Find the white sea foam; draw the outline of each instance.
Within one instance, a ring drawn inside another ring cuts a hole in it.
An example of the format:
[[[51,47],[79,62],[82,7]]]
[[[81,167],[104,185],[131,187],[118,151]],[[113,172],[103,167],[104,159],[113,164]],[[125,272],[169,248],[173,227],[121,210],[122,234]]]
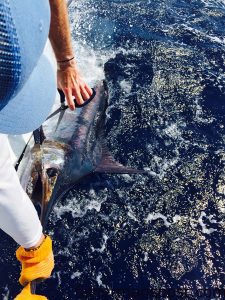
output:
[[[179,152],[176,150],[175,149],[176,155],[175,157],[170,159],[164,158],[162,158],[156,155],[154,155],[152,161],[153,168],[154,170],[156,166],[157,171],[151,171],[151,175],[156,176],[160,179],[164,179],[163,178],[166,174],[169,169],[174,166],[179,162]]]
[[[122,90],[125,94],[130,94],[132,86],[131,87],[131,82],[126,80],[121,80],[123,81],[119,81],[121,82],[119,83]]]
[[[65,201],[67,202],[62,205],[59,205],[55,206],[54,211],[56,219],[62,219],[62,218],[65,213],[69,213],[71,214],[73,218],[80,218],[84,216],[88,211],[93,210],[91,209],[98,211],[96,212],[100,212],[101,208],[101,204],[106,201],[107,197],[107,189],[104,189],[104,196],[97,196],[93,190],[90,190],[90,201],[89,199],[79,200],[75,197],[69,198]]]
[[[79,278],[82,274],[82,272],[77,271],[75,272],[71,275],[71,279]]]
[[[144,261],[147,262],[149,258],[148,256],[148,252],[145,252],[144,255]]]
[[[72,43],[74,44],[75,53],[78,53],[77,58],[78,65],[83,77],[84,77],[87,83],[91,86],[93,86],[97,81],[105,79],[104,78],[104,71],[103,67],[108,58],[104,58],[104,56],[100,57],[97,52],[95,52],[91,49],[86,46],[87,47],[85,47],[77,42]]]
[[[133,220],[138,222],[138,220],[135,215],[130,206],[128,206],[128,211],[127,215],[132,219],[133,219]]]
[[[197,96],[194,101],[195,101],[195,117],[197,122],[207,124],[212,123],[214,119],[213,117],[208,117],[206,118],[203,114],[203,110],[200,104],[199,103]]]
[[[177,215],[176,214],[173,218],[173,223],[176,223],[180,221],[181,220],[181,216]]]
[[[178,242],[182,239],[178,238],[177,238],[173,241],[176,242]]]
[[[54,278],[55,276],[58,280],[58,286],[61,286],[62,281],[61,278],[61,272],[59,271],[54,273],[55,274]]]
[[[171,225],[175,224],[183,219],[187,219],[187,217],[190,221],[190,224],[192,228],[196,230],[197,226],[199,223],[202,229],[202,232],[206,234],[210,234],[216,231],[217,231],[217,229],[211,228],[207,228],[207,225],[204,223],[203,218],[206,218],[212,224],[218,224],[218,223],[222,225],[224,223],[222,222],[218,222],[215,220],[213,215],[211,215],[207,216],[205,212],[201,212],[200,216],[197,220],[189,218],[186,216],[184,216],[176,215],[172,217],[173,222],[169,222],[167,219],[168,217],[160,213],[151,212],[153,213],[149,213],[145,220],[146,223],[150,223],[154,220],[158,220],[159,219],[163,220],[165,226],[168,227],[173,226]]]
[[[225,7],[225,0],[201,0],[202,4],[203,2],[206,7],[217,6],[217,8],[220,4],[224,9]]]
[[[225,204],[221,201],[220,203],[219,201],[218,208],[222,213],[225,213]]]
[[[96,280],[99,286],[99,287],[103,287],[106,288],[106,285],[103,284],[102,279],[102,274],[99,272],[97,276]]]
[[[167,135],[172,138],[178,140],[176,139],[181,139],[183,140],[181,136],[182,134],[180,130],[178,129],[178,125],[175,123],[170,124],[168,127],[167,126],[164,130],[164,131],[166,134]]]
[[[206,33],[195,28],[189,26],[185,24],[183,24],[183,27],[187,29],[187,30],[192,32],[196,34],[197,36],[201,36],[205,38],[207,38],[213,42],[219,43],[220,44],[225,45],[225,37],[220,38],[209,34],[206,34]]]
[[[151,222],[150,223],[154,220],[161,219],[164,221],[164,225],[167,227],[168,227],[173,223],[171,223],[167,221],[167,217],[160,213],[149,213],[146,219],[145,220],[146,224],[147,223]]]
[[[101,208],[101,203],[94,200],[92,200],[83,208],[81,204],[79,203],[74,199],[71,200],[71,201],[67,203],[67,205],[60,206],[56,206],[54,210],[55,213],[59,220],[60,219],[61,219],[64,214],[68,212],[72,214],[73,218],[83,217],[87,212],[89,210],[95,209],[95,210],[99,212]]]
[[[211,215],[207,217],[206,213],[205,212],[201,212],[201,214],[198,220],[199,223],[202,228],[202,232],[206,234],[210,234],[218,230],[211,228],[207,228],[203,221],[203,217],[207,218],[208,219],[210,223],[217,223],[214,219],[213,221],[213,216]]]
[[[131,175],[127,174],[123,174],[121,175],[125,182],[128,182],[126,183],[133,181],[133,177]]]
[[[106,248],[107,244],[107,241],[109,237],[105,234],[103,234],[103,239],[101,248],[94,248],[92,245],[91,248],[92,252],[96,252],[103,253]]]

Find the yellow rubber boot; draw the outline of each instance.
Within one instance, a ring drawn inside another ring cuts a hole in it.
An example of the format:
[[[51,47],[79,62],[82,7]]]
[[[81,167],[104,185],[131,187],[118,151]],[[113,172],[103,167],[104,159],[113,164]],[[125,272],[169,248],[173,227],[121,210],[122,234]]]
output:
[[[45,297],[40,295],[35,295],[31,294],[31,290],[30,283],[25,286],[27,287],[24,287],[20,294],[16,296],[17,297],[13,300],[49,300]]]
[[[54,259],[52,249],[52,239],[47,235],[41,245],[37,248],[30,250],[26,250],[22,247],[19,247],[16,252],[16,257],[22,263],[22,268],[21,275],[19,279],[20,284],[24,286],[30,282],[36,279],[40,279],[40,280],[49,278],[54,267]]]

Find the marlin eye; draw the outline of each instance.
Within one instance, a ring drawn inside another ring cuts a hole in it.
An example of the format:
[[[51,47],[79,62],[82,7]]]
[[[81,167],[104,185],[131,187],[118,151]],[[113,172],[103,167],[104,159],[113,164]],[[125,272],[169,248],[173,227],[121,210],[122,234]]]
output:
[[[54,177],[58,175],[58,170],[55,168],[48,168],[46,171],[47,174],[49,178],[50,178]]]

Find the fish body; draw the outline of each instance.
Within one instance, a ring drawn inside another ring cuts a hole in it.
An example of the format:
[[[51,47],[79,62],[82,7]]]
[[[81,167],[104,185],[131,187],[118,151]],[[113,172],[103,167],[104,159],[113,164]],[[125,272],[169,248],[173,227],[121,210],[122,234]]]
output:
[[[35,144],[31,147],[27,147],[21,164],[18,171],[21,183],[37,208],[40,207],[40,218],[44,224],[55,202],[60,198],[77,182],[87,175],[93,172],[118,173],[142,173],[142,172],[122,165],[115,161],[107,149],[104,139],[104,133],[105,113],[107,106],[108,95],[106,86],[104,82],[100,82],[95,88],[96,95],[87,105],[74,111],[68,109],[64,110],[60,110],[43,124],[45,138],[42,144]]]

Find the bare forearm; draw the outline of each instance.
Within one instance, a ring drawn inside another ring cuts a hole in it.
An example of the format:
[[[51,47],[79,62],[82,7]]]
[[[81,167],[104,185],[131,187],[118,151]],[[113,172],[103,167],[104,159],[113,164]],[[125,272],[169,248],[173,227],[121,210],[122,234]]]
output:
[[[50,5],[51,9],[51,20],[49,36],[57,61],[61,61],[69,59],[73,57],[74,56],[73,51],[71,40],[70,28],[68,14],[67,9],[67,5],[65,0],[49,0]]]
[[[49,36],[56,58],[58,62],[57,67],[57,84],[58,88],[62,90],[66,96],[67,102],[71,110],[75,109],[74,97],[77,104],[82,105],[92,94],[92,90],[84,81],[81,76],[76,63],[74,59],[71,59],[74,57],[71,40],[70,27],[68,15],[67,8],[66,0],[49,0],[50,5],[51,9],[51,20]]]

